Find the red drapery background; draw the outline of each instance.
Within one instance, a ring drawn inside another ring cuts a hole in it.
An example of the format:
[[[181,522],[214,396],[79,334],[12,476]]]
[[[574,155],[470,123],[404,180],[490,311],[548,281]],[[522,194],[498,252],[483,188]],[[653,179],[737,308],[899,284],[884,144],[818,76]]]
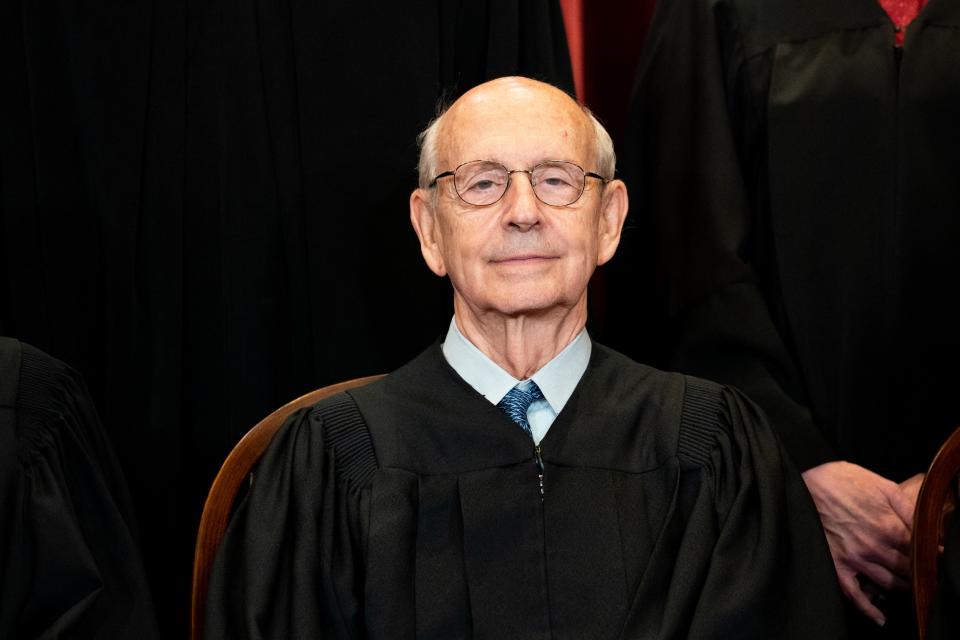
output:
[[[565,28],[570,52],[574,81],[578,98],[598,115],[616,141],[621,134],[633,84],[636,66],[657,0],[561,0]]]

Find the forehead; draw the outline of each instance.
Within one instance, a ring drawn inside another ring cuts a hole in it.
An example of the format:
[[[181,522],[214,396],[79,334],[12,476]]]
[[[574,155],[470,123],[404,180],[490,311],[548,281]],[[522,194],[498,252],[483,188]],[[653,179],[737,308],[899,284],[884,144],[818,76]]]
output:
[[[439,132],[438,151],[440,166],[451,167],[473,160],[496,160],[512,168],[524,168],[545,160],[566,160],[578,163],[590,170],[595,163],[592,124],[577,104],[565,94],[549,85],[516,79],[507,79],[482,85],[466,94],[452,106],[443,118]]]

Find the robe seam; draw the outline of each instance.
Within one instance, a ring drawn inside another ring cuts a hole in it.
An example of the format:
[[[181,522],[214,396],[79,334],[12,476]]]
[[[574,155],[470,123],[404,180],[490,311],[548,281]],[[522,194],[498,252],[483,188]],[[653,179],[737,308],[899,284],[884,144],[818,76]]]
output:
[[[379,466],[376,471],[398,471],[420,477],[442,478],[447,477],[459,477],[464,475],[498,469],[502,469],[529,464],[531,460],[520,461],[520,462],[452,472],[423,472],[403,467],[388,465]],[[676,460],[678,456],[672,456],[658,466],[638,471],[625,470],[620,468],[592,465],[557,463],[545,458],[544,463],[556,468],[584,470],[619,473],[632,476],[640,476],[655,473],[669,467],[670,463]]]

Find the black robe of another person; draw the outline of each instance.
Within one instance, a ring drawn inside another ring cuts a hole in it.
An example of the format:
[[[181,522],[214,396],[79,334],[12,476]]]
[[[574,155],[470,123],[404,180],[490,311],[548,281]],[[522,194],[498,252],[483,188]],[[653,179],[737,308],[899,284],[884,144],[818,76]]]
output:
[[[160,636],[138,547],[132,507],[124,479],[82,380],[75,371],[39,350],[10,338],[0,338],[0,638],[7,640],[48,639],[151,640]]]
[[[843,638],[841,599],[823,535],[806,489],[759,412],[737,393],[705,381],[656,371],[596,344],[586,374],[536,450],[527,434],[451,370],[437,344],[385,379],[298,412],[285,423],[256,469],[251,491],[234,516],[215,562],[208,599],[206,638],[369,638],[374,639],[531,638],[701,638]]]
[[[621,324],[602,338],[633,355],[654,352],[653,363],[737,387],[763,408],[801,471],[838,458],[850,461],[898,482],[926,469],[942,441],[960,424],[960,333],[956,330],[960,309],[960,193],[956,157],[960,139],[960,2],[931,0],[908,28],[903,48],[896,48],[892,23],[876,0],[671,0],[660,3],[639,72],[628,136],[621,154],[638,218],[625,240],[610,287],[637,308],[613,308],[607,314]],[[909,604],[904,600],[903,633],[910,633]]]
[[[615,279],[621,299],[653,280],[660,293],[654,301],[644,294],[642,308],[610,314],[624,320],[613,343],[661,342],[669,367],[736,386],[763,407],[801,471],[836,458],[855,462],[897,482],[925,470],[941,443],[960,422],[960,333],[956,330],[960,309],[960,189],[956,158],[960,137],[960,2],[931,0],[907,30],[904,47],[896,49],[892,24],[876,0],[673,0],[660,5],[641,67],[624,155],[642,240],[650,251],[633,246]],[[660,314],[658,331],[630,337],[631,323]]]

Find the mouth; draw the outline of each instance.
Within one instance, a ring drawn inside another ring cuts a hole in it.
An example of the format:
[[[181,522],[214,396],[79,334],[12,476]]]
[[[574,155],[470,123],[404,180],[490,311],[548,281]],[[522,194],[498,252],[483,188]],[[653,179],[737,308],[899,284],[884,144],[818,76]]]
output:
[[[556,256],[533,254],[520,254],[516,255],[494,258],[489,261],[494,264],[511,265],[536,264],[556,260]]]

